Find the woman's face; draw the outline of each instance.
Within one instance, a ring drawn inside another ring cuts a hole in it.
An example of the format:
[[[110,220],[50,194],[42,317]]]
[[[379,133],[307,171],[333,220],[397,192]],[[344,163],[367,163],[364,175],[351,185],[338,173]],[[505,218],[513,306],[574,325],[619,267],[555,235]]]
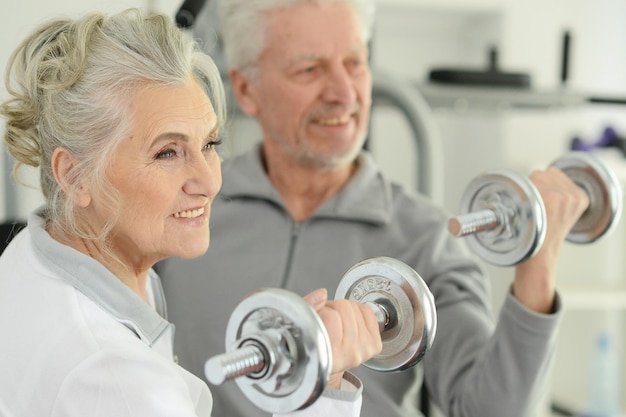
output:
[[[157,261],[170,256],[189,258],[199,256],[207,250],[209,243],[209,231],[208,224],[211,203],[221,187],[221,174],[220,159],[214,148],[218,139],[217,120],[213,106],[203,89],[193,80],[182,86],[150,85],[138,93],[131,102],[131,113],[132,121],[130,133],[120,144],[115,152],[107,172],[108,180],[120,195],[119,216],[109,240],[114,253],[129,267],[138,269],[153,265]],[[92,189],[91,221],[102,222],[110,214],[97,197],[98,191]]]

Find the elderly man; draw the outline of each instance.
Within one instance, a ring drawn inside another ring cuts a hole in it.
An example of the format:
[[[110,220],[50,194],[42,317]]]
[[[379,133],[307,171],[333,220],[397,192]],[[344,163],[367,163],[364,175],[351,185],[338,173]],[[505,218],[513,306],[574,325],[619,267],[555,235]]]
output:
[[[368,65],[368,45],[374,13],[372,0],[296,0],[290,1],[220,0],[219,15],[232,88],[242,111],[258,121],[263,137],[259,146],[223,164],[223,190],[214,205],[211,227],[215,242],[207,255],[194,261],[170,260],[161,266],[171,319],[177,326],[175,349],[183,366],[201,376],[205,359],[224,350],[223,334],[212,329],[225,327],[228,314],[245,294],[259,287],[283,287],[303,294],[322,285],[334,291],[340,278],[354,263],[373,256],[390,256],[408,263],[422,276],[434,294],[439,322],[436,340],[420,366],[401,373],[381,374],[361,367],[354,372],[364,381],[363,416],[420,416],[418,393],[423,380],[432,398],[447,416],[506,417],[525,416],[544,378],[554,347],[561,310],[555,287],[555,264],[563,239],[589,203],[585,194],[560,171],[552,168],[530,174],[546,203],[548,227],[545,243],[535,256],[516,267],[515,277],[497,320],[492,316],[487,277],[446,230],[447,214],[424,197],[390,182],[362,146],[366,135],[371,101],[371,74]],[[260,415],[251,404],[242,399],[235,385],[216,387],[215,415],[240,416]]]

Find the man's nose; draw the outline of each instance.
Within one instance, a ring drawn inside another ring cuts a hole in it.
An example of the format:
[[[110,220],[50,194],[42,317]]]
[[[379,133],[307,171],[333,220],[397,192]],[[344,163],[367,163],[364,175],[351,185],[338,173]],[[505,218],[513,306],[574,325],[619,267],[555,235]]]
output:
[[[337,64],[330,67],[327,76],[327,81],[325,87],[323,96],[325,100],[332,102],[336,102],[344,104],[352,103],[355,100],[356,94],[354,86],[354,81],[345,67],[342,65]]]

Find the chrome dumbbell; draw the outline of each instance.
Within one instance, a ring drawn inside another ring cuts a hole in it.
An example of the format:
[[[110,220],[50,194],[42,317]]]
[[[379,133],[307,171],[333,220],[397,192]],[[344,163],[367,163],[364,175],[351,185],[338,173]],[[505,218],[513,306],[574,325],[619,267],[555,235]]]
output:
[[[230,316],[226,333],[226,353],[211,358],[205,364],[205,375],[210,383],[219,385],[233,378],[243,394],[259,408],[271,413],[284,413],[305,408],[314,402],[323,392],[331,372],[331,349],[327,333],[321,320],[314,310],[298,295],[283,289],[264,289],[251,294],[238,305]]]
[[[404,263],[395,259],[386,257],[377,257],[360,262],[350,268],[340,281],[335,294],[335,299],[344,299],[367,304],[371,307],[377,317],[382,339],[382,351],[366,362],[364,366],[377,371],[388,372],[405,370],[417,364],[432,344],[435,336],[437,321],[433,295],[421,277],[410,267]]]
[[[332,359],[329,339],[322,322],[316,312],[300,297],[289,291],[281,289],[265,289],[251,294],[236,307],[229,320],[226,335],[226,353],[210,358],[205,365],[205,375],[212,384],[218,385],[234,379],[245,396],[261,409],[273,413],[284,413],[308,407],[321,395],[329,379]],[[366,303],[371,307],[378,320],[383,344],[382,351],[364,364],[371,369],[387,372],[404,370],[418,363],[432,345],[436,330],[436,314],[433,296],[420,276],[409,266],[393,258],[379,257],[363,261],[353,266],[343,277],[336,292],[336,297]]]
[[[546,227],[546,213],[540,194],[529,179],[513,172],[501,170],[488,172],[473,179],[466,189],[461,201],[460,215],[449,219],[448,226],[450,233],[458,237],[466,236],[468,245],[480,258],[494,265],[508,266],[517,264],[533,256],[540,248],[545,237]],[[582,152],[570,152],[554,161],[551,165],[561,170],[586,192],[591,203],[567,236],[567,240],[574,243],[591,243],[608,234],[618,222],[621,216],[623,201],[623,192],[620,182],[612,171],[597,158],[590,154]]]

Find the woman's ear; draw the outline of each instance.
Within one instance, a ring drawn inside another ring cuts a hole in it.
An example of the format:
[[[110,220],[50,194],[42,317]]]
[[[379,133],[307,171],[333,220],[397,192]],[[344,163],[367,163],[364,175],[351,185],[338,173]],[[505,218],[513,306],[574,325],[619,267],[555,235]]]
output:
[[[73,182],[77,180],[71,177],[71,173],[76,164],[74,156],[66,149],[62,147],[57,147],[54,151],[51,160],[52,169],[55,179],[66,195],[67,195],[71,192],[75,192],[75,203],[78,207],[83,208],[88,207],[91,201],[91,196],[88,188],[84,184],[80,184],[76,187],[73,187]]]
[[[240,70],[232,69],[229,72],[231,87],[240,107],[245,114],[249,116],[256,116],[260,110],[256,99],[254,87],[252,83],[248,79]]]

